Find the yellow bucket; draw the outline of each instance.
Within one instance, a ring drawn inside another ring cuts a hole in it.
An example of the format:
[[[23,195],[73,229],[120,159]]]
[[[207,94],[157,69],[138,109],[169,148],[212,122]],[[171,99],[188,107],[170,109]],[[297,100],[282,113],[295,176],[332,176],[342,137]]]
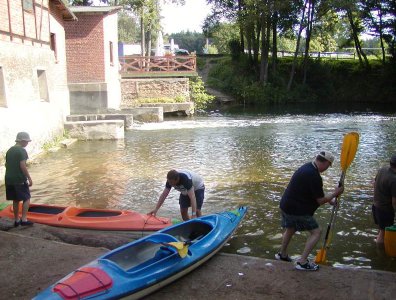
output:
[[[396,257],[396,225],[392,225],[394,226],[387,227],[385,228],[384,243],[385,251],[388,256],[392,257]]]

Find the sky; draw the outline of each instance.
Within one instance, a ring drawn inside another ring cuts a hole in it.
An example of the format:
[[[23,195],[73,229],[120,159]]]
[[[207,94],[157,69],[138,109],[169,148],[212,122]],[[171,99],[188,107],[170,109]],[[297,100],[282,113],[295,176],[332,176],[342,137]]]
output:
[[[164,4],[164,1],[160,1],[162,9],[161,14],[162,18],[161,23],[163,30],[165,34],[177,33],[183,31],[191,31],[202,32],[202,25],[204,20],[211,10],[211,6],[207,5],[205,0],[185,0],[186,5]],[[97,6],[106,5],[102,3],[98,0],[93,0],[93,4]]]
[[[202,32],[202,25],[205,18],[211,11],[211,7],[206,4],[206,0],[185,0],[186,4],[183,6],[172,4],[162,5],[162,10],[161,14],[163,18],[161,21],[161,23],[164,29],[164,33],[175,33],[183,31],[193,31]]]

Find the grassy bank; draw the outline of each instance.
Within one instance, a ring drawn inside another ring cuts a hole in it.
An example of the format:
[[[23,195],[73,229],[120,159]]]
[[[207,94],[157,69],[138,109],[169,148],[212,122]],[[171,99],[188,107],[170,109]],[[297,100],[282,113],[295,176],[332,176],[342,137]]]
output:
[[[321,104],[354,103],[379,103],[392,104],[396,102],[396,66],[390,64],[384,65],[374,60],[370,61],[370,69],[362,68],[357,60],[313,60],[309,62],[306,84],[303,84],[302,60],[298,63],[292,88],[288,92],[287,85],[292,67],[292,58],[285,58],[278,60],[276,72],[273,72],[270,65],[269,80],[265,85],[259,82],[259,71],[249,63],[247,57],[241,57],[237,62],[228,57],[224,57],[211,60],[211,67],[207,82],[210,87],[218,89],[232,95],[238,102],[248,105],[273,104],[314,103]]]

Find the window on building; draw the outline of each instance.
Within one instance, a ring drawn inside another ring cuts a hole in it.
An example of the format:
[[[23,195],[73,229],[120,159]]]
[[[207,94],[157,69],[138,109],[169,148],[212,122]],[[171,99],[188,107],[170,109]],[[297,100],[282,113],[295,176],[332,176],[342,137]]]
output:
[[[37,70],[37,74],[38,80],[39,90],[40,98],[41,100],[49,102],[49,97],[47,81],[46,75],[46,71],[44,70]]]
[[[0,65],[0,107],[7,107],[7,104],[5,94],[5,85],[4,78],[3,69]]]
[[[110,41],[109,43],[110,57],[110,64],[112,65],[114,64],[113,53],[113,42]]]
[[[51,33],[50,36],[50,47],[52,51],[54,51],[55,60],[57,61],[57,50],[56,39],[56,35],[55,33]]]
[[[28,12],[33,12],[34,2],[34,0],[24,0],[22,1],[23,7],[23,9]]]

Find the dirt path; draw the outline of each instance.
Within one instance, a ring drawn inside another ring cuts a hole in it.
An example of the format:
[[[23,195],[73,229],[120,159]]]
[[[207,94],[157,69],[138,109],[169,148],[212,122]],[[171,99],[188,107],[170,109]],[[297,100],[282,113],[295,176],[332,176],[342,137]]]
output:
[[[205,58],[205,64],[203,68],[204,69],[198,69],[197,71],[199,76],[201,77],[205,84],[205,90],[206,88],[208,94],[215,96],[216,101],[217,101],[221,104],[230,103],[236,101],[231,96],[227,95],[222,92],[207,86],[206,82],[208,81],[208,75],[210,70],[211,64],[217,58]]]

